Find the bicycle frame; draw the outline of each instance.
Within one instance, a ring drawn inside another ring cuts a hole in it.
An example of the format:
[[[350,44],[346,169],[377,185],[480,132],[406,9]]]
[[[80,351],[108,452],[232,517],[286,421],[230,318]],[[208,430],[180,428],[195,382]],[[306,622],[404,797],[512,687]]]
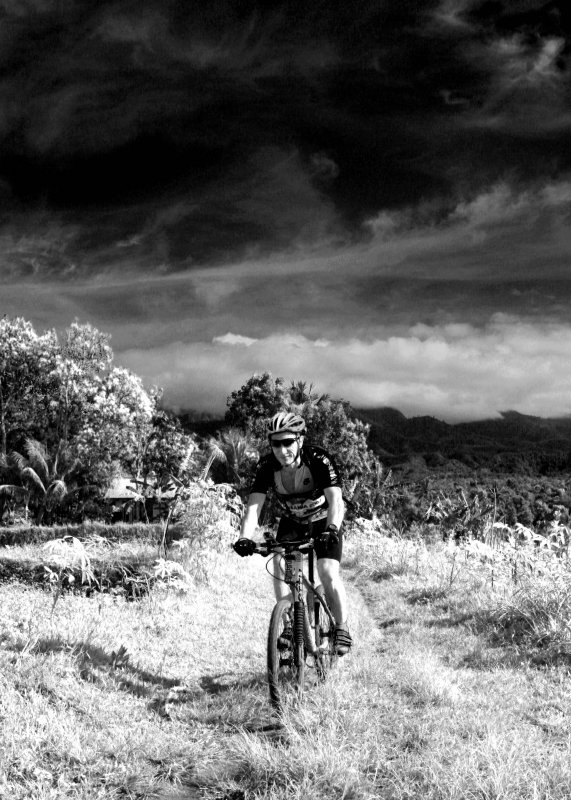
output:
[[[317,655],[320,637],[316,634],[319,624],[320,608],[329,619],[332,625],[335,626],[335,620],[324,597],[321,585],[315,585],[315,555],[311,544],[303,545],[293,542],[284,542],[279,544],[287,551],[282,554],[284,565],[284,581],[290,586],[294,611],[294,628],[296,641],[303,641],[308,652],[313,656]],[[304,587],[310,592],[313,598],[313,611],[311,615],[305,613],[308,608]],[[308,577],[304,572],[304,558],[307,554],[308,570]],[[288,552],[289,547],[297,548]]]

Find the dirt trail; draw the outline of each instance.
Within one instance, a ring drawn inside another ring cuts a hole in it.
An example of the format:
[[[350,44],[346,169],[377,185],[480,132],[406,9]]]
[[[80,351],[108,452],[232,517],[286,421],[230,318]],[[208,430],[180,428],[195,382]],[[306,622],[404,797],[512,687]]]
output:
[[[259,559],[240,566],[239,577],[243,591],[242,602],[226,610],[232,636],[224,623],[220,631],[221,652],[207,648],[195,679],[195,694],[186,698],[179,711],[196,747],[196,760],[189,789],[208,793],[223,785],[240,787],[232,797],[246,797],[241,787],[252,786],[251,763],[255,763],[256,786],[287,786],[275,797],[287,797],[288,780],[301,792],[308,774],[322,785],[315,797],[340,796],[402,798],[421,795],[440,798],[473,796],[473,787],[482,784],[482,796],[501,796],[491,791],[496,782],[508,787],[505,797],[524,796],[510,790],[517,773],[502,766],[514,755],[513,742],[541,742],[545,722],[533,713],[538,689],[523,669],[509,670],[497,662],[499,648],[492,648],[469,614],[456,615],[445,596],[427,597],[420,589],[413,591],[407,578],[364,579],[355,568],[344,568],[350,611],[350,626],[355,642],[352,652],[340,660],[325,685],[311,692],[283,729],[269,706],[265,670],[265,639],[273,599],[270,582],[264,582]],[[553,739],[561,742],[569,727],[560,725]],[[218,614],[215,597],[210,608],[215,618]],[[233,759],[234,765],[226,780],[223,774]],[[236,632],[241,632],[240,647],[236,648]],[[328,786],[338,787],[332,796]],[[547,684],[540,691],[553,691]]]
[[[275,730],[276,716],[269,703],[266,675],[266,643],[267,629],[274,602],[271,581],[265,572],[262,559],[253,558],[240,561],[238,574],[242,596],[232,595],[237,590],[235,573],[230,582],[221,579],[218,587],[209,588],[208,613],[194,619],[187,635],[194,653],[184,685],[171,691],[165,699],[165,710],[170,714],[177,714],[177,705],[182,715],[194,725],[223,733],[235,733],[237,728],[261,732]],[[345,573],[350,613],[350,625],[355,644],[350,654],[339,661],[337,671],[339,678],[359,667],[363,660],[376,659],[383,650],[384,638],[382,627],[384,617],[376,613],[374,605],[348,569]]]

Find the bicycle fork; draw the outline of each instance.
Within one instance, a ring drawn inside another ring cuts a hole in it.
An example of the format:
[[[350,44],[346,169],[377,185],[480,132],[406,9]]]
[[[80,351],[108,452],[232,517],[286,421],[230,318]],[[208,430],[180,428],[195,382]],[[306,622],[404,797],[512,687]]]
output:
[[[295,647],[297,660],[304,658],[304,650],[314,656],[316,649],[315,636],[310,621],[307,606],[304,597],[303,557],[300,553],[284,556],[285,564],[285,581],[291,586],[293,603],[293,640]]]
[[[320,615],[328,613],[322,603],[323,589],[321,585],[315,587],[314,576],[314,568],[313,559],[309,559],[308,572],[308,580],[303,574],[301,555],[286,558],[285,570],[286,580],[292,587],[293,606],[294,610],[293,619],[293,629],[294,637],[293,641],[297,644],[303,644],[307,653],[316,656],[319,651],[327,648],[327,643],[322,641],[322,635],[315,636],[320,633]],[[309,607],[304,598],[304,592],[306,588],[313,593],[313,615],[309,614]]]

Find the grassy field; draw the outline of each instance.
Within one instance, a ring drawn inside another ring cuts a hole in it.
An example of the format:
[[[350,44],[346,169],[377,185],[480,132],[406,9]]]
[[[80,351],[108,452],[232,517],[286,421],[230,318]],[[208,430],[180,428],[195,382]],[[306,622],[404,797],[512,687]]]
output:
[[[378,532],[354,530],[348,538],[344,573],[349,592],[355,648],[338,666],[331,679],[278,721],[269,706],[265,681],[265,635],[272,602],[270,581],[261,558],[240,559],[227,550],[197,564],[178,557],[186,573],[166,573],[134,601],[123,593],[94,592],[89,596],[18,581],[0,583],[2,617],[0,659],[0,797],[21,800],[124,798],[216,798],[228,800],[300,798],[498,800],[571,797],[571,695],[568,690],[571,645],[567,561],[534,562],[470,543],[462,546],[387,538]],[[45,559],[45,548],[9,548],[5,557],[30,564]],[[151,564],[151,553],[131,545],[138,558]]]

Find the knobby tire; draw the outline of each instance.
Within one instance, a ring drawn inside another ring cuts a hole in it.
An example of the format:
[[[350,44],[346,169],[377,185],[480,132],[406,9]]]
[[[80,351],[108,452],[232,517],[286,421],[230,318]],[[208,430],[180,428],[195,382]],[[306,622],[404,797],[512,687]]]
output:
[[[294,621],[290,613],[291,601],[287,599],[281,599],[275,605],[270,620],[267,647],[267,669],[271,704],[279,711],[283,702],[285,693],[293,684],[297,684],[299,672],[294,662],[295,650],[295,644],[292,640],[291,647],[287,650],[280,649],[278,642],[284,629],[284,623],[287,617],[292,628],[292,635],[294,631]],[[304,666],[304,658],[301,662]]]

